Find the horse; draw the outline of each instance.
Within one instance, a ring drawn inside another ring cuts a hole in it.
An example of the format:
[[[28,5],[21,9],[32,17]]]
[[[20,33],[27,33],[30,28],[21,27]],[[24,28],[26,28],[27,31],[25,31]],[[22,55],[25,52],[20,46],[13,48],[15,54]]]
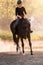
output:
[[[22,40],[27,38],[29,42],[30,50],[31,55],[33,55],[32,47],[31,40],[30,32],[31,34],[30,30],[30,26],[29,21],[28,21],[24,19],[20,19],[18,25],[14,28],[16,20],[13,20],[11,24],[10,23],[10,28],[13,35],[13,39],[16,44],[16,49],[18,53],[19,45],[19,38],[21,40],[22,44],[22,50],[24,54],[24,43],[25,42]]]

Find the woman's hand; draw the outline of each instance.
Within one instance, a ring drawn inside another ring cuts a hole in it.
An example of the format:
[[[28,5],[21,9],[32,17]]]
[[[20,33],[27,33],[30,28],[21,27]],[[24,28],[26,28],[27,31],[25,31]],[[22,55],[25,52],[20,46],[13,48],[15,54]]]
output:
[[[25,18],[27,18],[26,14],[24,17]]]
[[[22,17],[18,15],[16,16],[19,17],[21,20]]]
[[[27,18],[27,16],[23,11],[24,17],[25,18]]]
[[[20,19],[23,17],[19,16]]]

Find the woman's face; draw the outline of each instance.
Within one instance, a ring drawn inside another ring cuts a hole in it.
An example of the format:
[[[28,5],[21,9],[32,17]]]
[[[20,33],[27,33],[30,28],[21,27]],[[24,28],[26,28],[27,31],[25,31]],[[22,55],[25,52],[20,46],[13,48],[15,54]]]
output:
[[[17,6],[20,8],[22,7],[22,3]]]

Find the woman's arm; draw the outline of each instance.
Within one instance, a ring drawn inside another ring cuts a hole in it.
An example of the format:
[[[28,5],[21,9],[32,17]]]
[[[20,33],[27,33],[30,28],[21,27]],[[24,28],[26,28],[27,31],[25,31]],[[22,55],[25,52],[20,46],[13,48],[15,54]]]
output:
[[[20,20],[22,18],[19,14],[18,16],[18,9],[16,7],[15,12],[15,14],[18,19],[19,16]]]
[[[26,12],[23,12],[24,16],[24,18],[27,18],[27,14],[24,13]]]
[[[23,10],[24,18],[27,18],[27,13],[25,8],[23,7],[24,12]]]
[[[19,15],[16,16],[19,17],[20,19],[23,18]]]

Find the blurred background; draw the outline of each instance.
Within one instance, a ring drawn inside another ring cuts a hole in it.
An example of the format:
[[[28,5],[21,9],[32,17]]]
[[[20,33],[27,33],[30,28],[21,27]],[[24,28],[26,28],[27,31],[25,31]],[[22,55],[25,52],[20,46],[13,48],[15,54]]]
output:
[[[31,19],[30,23],[31,21],[31,27],[34,32],[31,34],[33,41],[34,39],[37,40],[43,40],[43,0],[22,0],[23,4],[23,5],[26,9],[28,17],[28,19]],[[0,38],[3,39],[12,39],[12,34],[10,30],[10,24],[15,18],[15,7],[17,6],[16,2],[18,1],[16,0],[0,0]]]

